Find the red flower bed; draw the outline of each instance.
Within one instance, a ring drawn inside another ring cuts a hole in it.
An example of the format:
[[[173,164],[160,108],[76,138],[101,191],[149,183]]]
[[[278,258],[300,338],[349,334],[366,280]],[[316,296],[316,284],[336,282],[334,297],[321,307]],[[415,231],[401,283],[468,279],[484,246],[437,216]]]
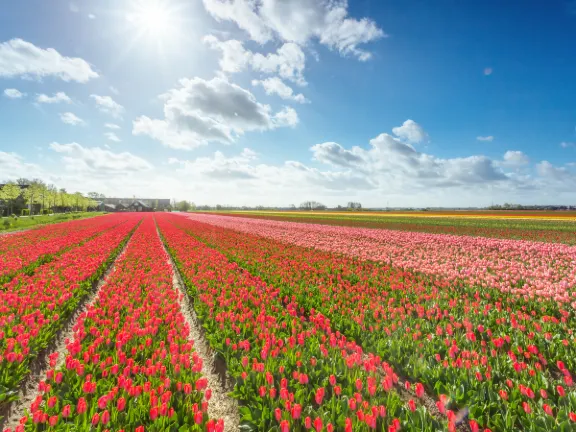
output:
[[[211,346],[225,357],[229,373],[237,380],[233,395],[242,402],[242,421],[246,430],[304,430],[313,427],[317,430],[382,430],[433,431],[445,427],[445,421],[433,418],[425,408],[411,399],[403,399],[396,390],[397,376],[390,365],[377,356],[368,355],[351,339],[332,329],[330,320],[315,310],[305,310],[294,297],[282,293],[280,289],[241,269],[220,253],[195,240],[169,222],[171,216],[161,215],[157,217],[159,227],[184,277]]]
[[[172,272],[151,216],[147,216],[132,237],[124,255],[117,261],[115,269],[101,289],[94,303],[80,317],[74,327],[74,338],[67,343],[66,359],[62,366],[56,367],[56,353],[46,379],[41,384],[41,393],[31,405],[29,416],[22,420],[26,430],[69,430],[184,431],[223,431],[222,420],[209,419],[206,411],[211,392],[205,390],[207,380],[201,376],[202,361],[193,350],[193,343],[189,339],[189,329],[181,312],[178,300],[179,293],[172,287]],[[15,432],[24,431],[24,426],[19,426]]]
[[[27,375],[29,363],[41,349],[45,348],[66,319],[72,314],[83,297],[92,289],[92,285],[102,274],[140,219],[140,217],[124,215],[125,222],[85,243],[82,247],[68,251],[52,261],[37,268],[33,275],[20,274],[4,286],[4,290],[0,292],[0,404],[17,398],[15,390],[23,378]]]
[[[242,267],[280,288],[280,296],[290,296],[308,311],[319,311],[331,320],[333,327],[358,342],[366,350],[392,363],[409,379],[423,382],[430,392],[449,395],[450,400],[459,407],[468,409],[474,425],[489,427],[493,430],[553,430],[574,427],[576,403],[572,373],[576,370],[576,339],[574,333],[576,317],[570,306],[552,301],[532,300],[513,294],[504,294],[495,289],[471,287],[462,284],[455,286],[442,279],[418,274],[370,262],[278,242],[274,240],[170,216],[172,223],[223,252]]]
[[[22,270],[30,270],[34,267],[49,261],[57,253],[71,247],[77,246],[90,238],[126,221],[126,216],[120,215],[110,215],[101,217],[67,222],[51,225],[37,229],[11,235],[0,236],[0,259],[2,263],[0,270],[0,284],[7,282],[13,275]]]

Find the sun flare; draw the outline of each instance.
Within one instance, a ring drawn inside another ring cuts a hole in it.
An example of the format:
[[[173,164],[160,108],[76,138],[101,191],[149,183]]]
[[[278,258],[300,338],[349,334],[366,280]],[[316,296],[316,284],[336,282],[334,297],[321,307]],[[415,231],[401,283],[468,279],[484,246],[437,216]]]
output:
[[[147,0],[138,2],[129,18],[132,23],[139,32],[158,38],[167,38],[173,36],[177,29],[177,20],[169,6],[165,1],[157,0]]]

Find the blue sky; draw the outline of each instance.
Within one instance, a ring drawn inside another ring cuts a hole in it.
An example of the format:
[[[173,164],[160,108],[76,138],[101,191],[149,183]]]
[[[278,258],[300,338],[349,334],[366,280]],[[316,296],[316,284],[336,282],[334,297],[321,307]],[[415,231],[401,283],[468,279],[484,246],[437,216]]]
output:
[[[480,206],[496,202],[576,204],[576,55],[576,3],[565,1],[354,0],[115,0],[23,0],[5,2],[0,17],[0,181],[20,177],[38,177],[72,191],[98,191],[110,195],[173,197],[201,203],[286,205],[312,199],[334,206],[354,199],[368,206]]]

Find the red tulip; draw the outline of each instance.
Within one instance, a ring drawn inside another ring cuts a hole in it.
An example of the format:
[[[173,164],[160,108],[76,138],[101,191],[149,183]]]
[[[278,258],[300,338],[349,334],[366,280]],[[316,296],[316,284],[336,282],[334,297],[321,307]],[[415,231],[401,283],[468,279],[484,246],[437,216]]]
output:
[[[316,417],[314,421],[314,427],[316,431],[316,432],[320,432],[323,428],[323,422],[321,418],[320,417]]]
[[[109,423],[110,419],[110,415],[108,411],[106,409],[101,415],[101,423],[105,425]]]

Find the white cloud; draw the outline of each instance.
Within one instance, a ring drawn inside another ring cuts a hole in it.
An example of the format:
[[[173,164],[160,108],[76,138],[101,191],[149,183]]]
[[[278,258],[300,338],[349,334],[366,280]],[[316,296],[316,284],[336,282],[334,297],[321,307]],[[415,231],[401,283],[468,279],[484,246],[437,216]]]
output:
[[[64,155],[62,159],[68,171],[98,173],[104,174],[109,173],[124,173],[146,171],[152,169],[152,165],[145,160],[128,152],[117,153],[98,147],[85,147],[75,142],[68,144],[60,144],[54,141],[49,147],[54,151]]]
[[[424,130],[419,124],[412,120],[409,119],[404,122],[402,126],[398,127],[394,127],[392,130],[395,135],[409,142],[414,143],[420,143],[427,140],[427,135]]]
[[[74,114],[70,112],[66,112],[64,113],[60,113],[60,118],[65,124],[74,125],[81,125],[85,124],[85,122]]]
[[[261,85],[265,91],[267,95],[275,94],[283,99],[295,101],[299,103],[305,103],[309,102],[304,96],[303,94],[294,94],[293,89],[284,83],[280,78],[276,77],[272,77],[264,80],[253,80],[251,85],[256,86]]]
[[[574,175],[571,171],[564,167],[557,167],[552,164],[548,161],[545,160],[536,165],[537,173],[542,177],[559,181],[564,181],[569,180],[574,181],[576,177]]]
[[[487,142],[491,142],[495,139],[494,138],[493,136],[478,136],[476,139],[479,141]]]
[[[445,159],[417,151],[408,143],[402,141],[388,134],[384,133],[370,141],[370,150],[365,150],[359,147],[354,147],[349,150],[334,142],[330,142],[314,145],[311,149],[316,160],[341,169],[352,170],[357,173],[361,173],[368,180],[389,190],[404,190],[437,187],[455,187],[510,180],[493,161],[484,156],[473,156],[462,158]]]
[[[25,77],[41,78],[50,76],[61,79],[65,81],[73,81],[84,83],[99,76],[86,61],[80,58],[72,58],[63,56],[53,48],[43,49],[21,39],[14,39],[0,44],[0,76],[7,77]]]
[[[320,190],[337,191],[359,189],[365,190],[374,188],[374,185],[365,179],[351,172],[339,172],[325,171],[308,167],[300,162],[288,161],[280,165],[272,165],[257,163],[257,154],[249,149],[244,149],[239,156],[226,157],[222,152],[216,151],[213,157],[200,157],[190,161],[171,158],[169,164],[181,166],[177,171],[187,178],[203,182],[210,181],[212,187],[218,188],[219,183],[229,185],[231,180],[242,182],[240,187],[245,194],[247,190],[260,192],[274,190],[289,190],[302,192],[302,188],[315,188],[316,191]]]
[[[272,122],[272,128],[277,127],[295,127],[299,123],[299,119],[297,113],[293,108],[289,107],[285,107],[271,118]]]
[[[116,142],[121,142],[121,140],[115,133],[111,132],[107,132],[103,134],[108,140]]]
[[[504,158],[504,165],[513,166],[521,166],[529,164],[530,161],[527,155],[520,151],[507,151],[504,155],[503,160]]]
[[[252,93],[223,78],[215,78],[208,80],[195,78],[180,80],[180,87],[173,89],[161,96],[165,100],[163,120],[141,116],[133,122],[133,135],[147,135],[171,148],[191,149],[209,142],[231,143],[236,137],[250,131],[262,131],[285,126],[293,126],[299,121],[296,112],[291,108],[286,107],[274,115],[270,106],[259,103]]]
[[[560,145],[562,148],[566,148],[575,147],[576,145],[575,143],[571,142],[561,142]]]
[[[71,103],[72,101],[70,97],[68,96],[63,92],[58,92],[51,96],[51,97],[47,95],[43,94],[38,94],[36,100],[39,103],[46,103],[50,104],[63,102],[67,103]]]
[[[88,14],[88,18],[92,20],[96,19],[96,16],[93,14]]]
[[[74,2],[70,2],[69,4],[69,8],[71,12],[76,13],[78,13],[80,10],[79,6]]]
[[[358,46],[378,39],[386,35],[372,20],[365,18],[359,20],[348,16],[348,5],[346,0],[208,0],[204,0],[204,5],[207,11],[218,21],[232,21],[249,34],[251,39],[261,44],[265,43],[274,39],[305,45],[313,39],[326,46],[339,52],[343,55],[353,55],[363,61],[370,58],[370,53],[358,48]]]
[[[493,72],[493,68],[490,67],[486,67],[483,71],[484,75],[487,76],[491,75]]]
[[[13,152],[6,152],[0,151],[0,171],[2,175],[0,182],[16,179],[25,175],[32,177],[41,176],[41,170],[37,165],[24,162],[24,159],[19,155]]]
[[[26,94],[19,91],[20,90],[15,89],[11,88],[13,89],[5,89],[4,91],[4,95],[9,98],[14,99],[18,99],[24,97]]]
[[[277,74],[281,77],[292,81],[300,85],[306,84],[303,74],[305,67],[305,55],[301,48],[297,44],[289,42],[284,44],[274,53],[262,54],[253,52],[244,48],[242,42],[234,40],[221,41],[212,35],[205,36],[203,41],[213,49],[221,50],[222,54],[220,61],[220,66],[222,71],[228,73],[235,73],[240,72],[249,67],[255,71],[270,74]]]
[[[115,130],[121,129],[119,128],[121,127],[117,125],[112,123],[106,123],[104,126],[107,128]]]
[[[98,110],[113,117],[117,118],[121,118],[124,112],[124,107],[116,102],[109,96],[102,96],[93,94],[89,96],[95,101]]]

